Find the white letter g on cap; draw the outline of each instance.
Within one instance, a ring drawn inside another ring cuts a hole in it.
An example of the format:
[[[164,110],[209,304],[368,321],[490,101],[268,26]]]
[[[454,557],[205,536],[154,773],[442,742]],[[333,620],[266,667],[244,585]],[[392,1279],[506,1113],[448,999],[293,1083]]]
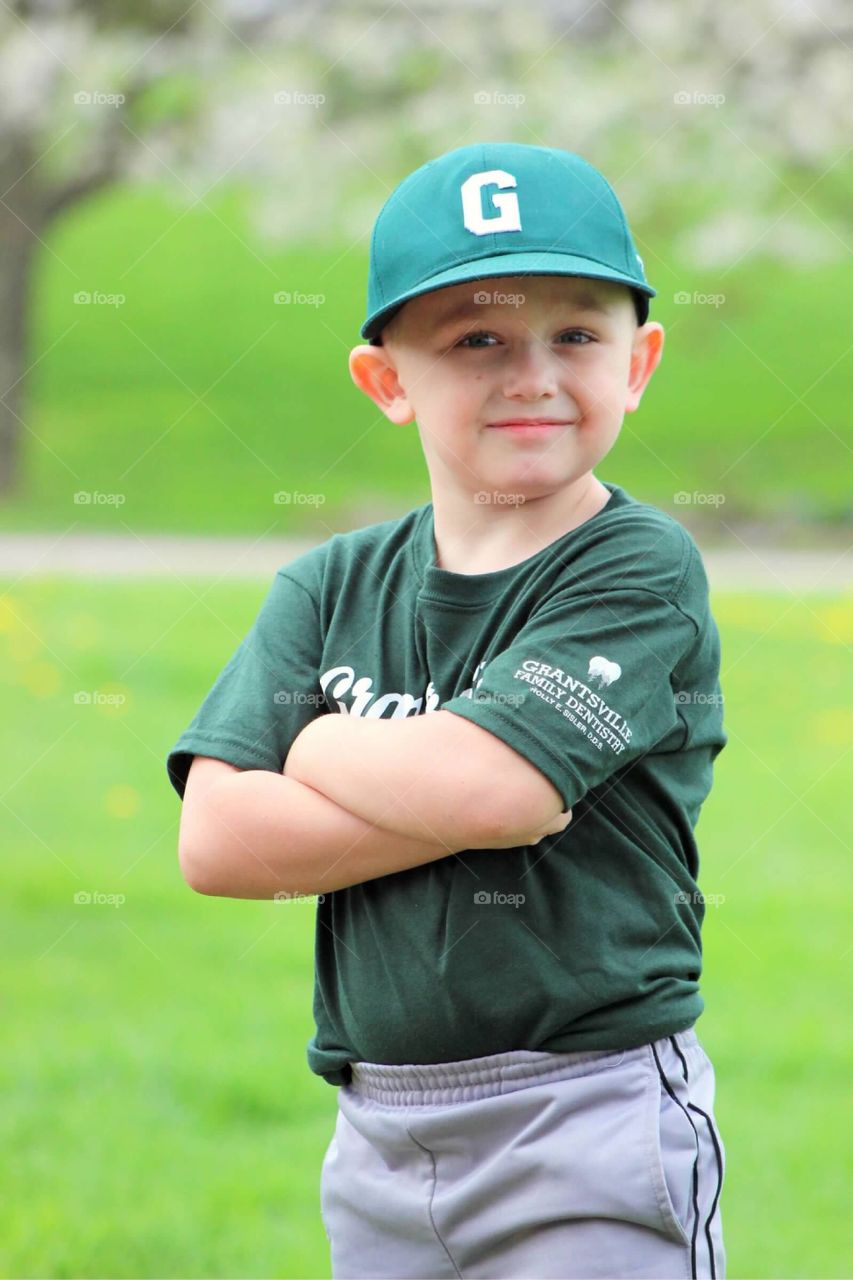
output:
[[[481,189],[487,185],[495,185],[500,188],[515,187],[517,182],[513,175],[501,170],[493,170],[470,176],[461,186],[464,227],[477,235],[499,232],[521,230],[520,214],[517,195],[514,190],[506,194],[492,193],[490,199],[492,207],[500,211],[499,217],[483,218],[481,204]]]

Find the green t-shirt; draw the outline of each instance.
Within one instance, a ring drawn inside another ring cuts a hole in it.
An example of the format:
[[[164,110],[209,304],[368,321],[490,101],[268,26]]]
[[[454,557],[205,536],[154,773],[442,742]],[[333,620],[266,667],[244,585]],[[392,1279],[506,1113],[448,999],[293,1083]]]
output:
[[[327,894],[317,903],[314,1002],[315,1033],[307,1047],[308,1066],[334,1086],[350,1082],[352,1060],[399,1064],[458,1060],[522,1048],[551,1052],[633,1047],[691,1026],[704,1009],[700,993],[702,900],[694,828],[712,782],[712,762],[726,743],[719,682],[720,648],[701,557],[691,536],[676,520],[609,483],[610,497],[603,510],[522,563],[488,574],[460,574],[436,567],[431,502],[399,518],[335,536],[278,571],[255,621],[168,757],[169,777],[181,797],[193,754],[211,755],[246,769],[281,771],[293,738],[317,714],[344,713],[386,718],[449,710],[486,728],[535,765],[555,785],[574,817],[564,832],[523,848],[468,851]]]

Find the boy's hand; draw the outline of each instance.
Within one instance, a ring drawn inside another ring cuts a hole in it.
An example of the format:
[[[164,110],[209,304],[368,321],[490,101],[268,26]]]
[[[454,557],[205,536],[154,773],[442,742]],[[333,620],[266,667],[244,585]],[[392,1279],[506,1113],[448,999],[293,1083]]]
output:
[[[572,809],[564,813],[560,813],[543,825],[528,833],[520,832],[508,834],[491,842],[489,848],[513,848],[537,843],[546,836],[560,833],[568,826],[572,818]]]

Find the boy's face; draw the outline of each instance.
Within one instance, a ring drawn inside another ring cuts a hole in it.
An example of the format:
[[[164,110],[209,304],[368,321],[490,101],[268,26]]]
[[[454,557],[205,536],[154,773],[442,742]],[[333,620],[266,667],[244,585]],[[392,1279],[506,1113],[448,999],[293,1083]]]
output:
[[[654,322],[638,328],[632,293],[625,285],[582,277],[528,276],[478,280],[448,287],[409,300],[383,330],[381,347],[360,344],[349,356],[352,377],[394,423],[405,424],[416,419],[433,486],[472,498],[477,491],[521,492],[528,499],[547,496],[580,480],[608,453],[619,433],[625,411],[635,410],[662,352],[663,328]],[[533,417],[559,424],[517,431],[494,424]]]

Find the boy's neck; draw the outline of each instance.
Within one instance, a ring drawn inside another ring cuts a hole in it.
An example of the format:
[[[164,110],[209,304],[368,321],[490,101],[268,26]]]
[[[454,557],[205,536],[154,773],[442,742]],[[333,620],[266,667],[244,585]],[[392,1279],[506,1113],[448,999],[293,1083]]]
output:
[[[612,496],[610,492],[591,472],[569,490],[564,489],[547,499],[539,499],[518,505],[499,506],[492,504],[474,506],[475,517],[472,521],[472,506],[469,498],[457,502],[454,495],[432,500],[436,551],[435,566],[454,573],[470,575],[497,572],[528,559],[599,512]]]

